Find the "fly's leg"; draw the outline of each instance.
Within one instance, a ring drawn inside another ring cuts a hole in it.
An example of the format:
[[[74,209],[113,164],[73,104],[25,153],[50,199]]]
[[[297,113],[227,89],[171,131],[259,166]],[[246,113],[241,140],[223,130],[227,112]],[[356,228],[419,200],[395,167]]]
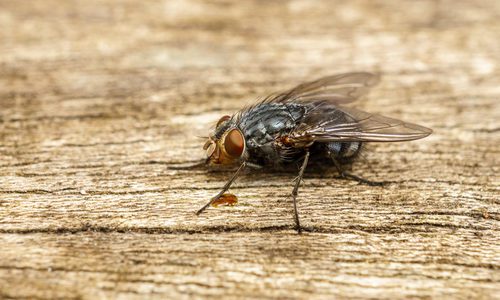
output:
[[[265,168],[261,165],[249,162],[246,162],[246,166],[250,167],[251,168],[258,169],[262,169]]]
[[[343,169],[340,163],[331,155],[332,156],[330,156],[337,170],[342,178],[347,178],[352,179],[359,182],[360,183],[366,184],[372,186],[380,186],[384,185],[384,182],[371,181],[350,173],[344,170]]]
[[[213,202],[219,198],[227,191],[238,176],[241,171],[243,170],[246,165],[246,162],[243,162],[237,170],[230,179],[226,183],[218,194],[210,199],[207,203],[196,212],[196,215],[200,215],[204,210],[210,206]]]
[[[176,170],[190,170],[199,168],[207,165],[207,159],[204,159],[197,162],[190,164],[172,165],[167,165],[167,169]]]
[[[310,153],[307,150],[304,160],[300,169],[298,177],[296,178],[296,182],[294,188],[292,192],[293,203],[294,209],[294,218],[296,226],[296,230],[300,235],[302,231],[300,224],[297,206],[297,202],[296,199],[298,194],[298,190],[301,182],[303,178],[303,175],[308,163]]]

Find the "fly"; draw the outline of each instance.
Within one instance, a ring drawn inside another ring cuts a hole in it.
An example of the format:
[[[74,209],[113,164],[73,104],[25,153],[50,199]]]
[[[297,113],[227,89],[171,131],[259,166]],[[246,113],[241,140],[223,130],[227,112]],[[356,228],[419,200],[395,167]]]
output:
[[[281,168],[300,164],[292,193],[296,230],[301,233],[302,229],[300,223],[297,205],[298,190],[308,164],[313,162],[332,165],[342,177],[351,179],[370,185],[381,185],[381,183],[368,180],[344,170],[344,165],[350,163],[359,156],[365,142],[399,142],[421,139],[431,134],[432,130],[422,126],[344,106],[364,95],[379,82],[379,76],[365,72],[357,72],[329,76],[301,84],[283,93],[272,94],[262,101],[252,106],[241,110],[231,116],[227,115],[220,118],[213,133],[209,137],[204,146],[207,153],[207,163],[218,165],[239,165],[238,169],[226,183],[218,194],[195,213],[200,214],[227,191],[245,167]]]

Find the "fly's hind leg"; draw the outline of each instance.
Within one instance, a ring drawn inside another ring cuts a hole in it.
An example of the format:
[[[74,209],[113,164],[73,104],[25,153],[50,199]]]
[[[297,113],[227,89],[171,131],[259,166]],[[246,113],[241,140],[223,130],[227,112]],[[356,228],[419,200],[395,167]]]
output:
[[[384,182],[372,181],[358,176],[350,173],[350,172],[344,170],[342,166],[336,158],[332,155],[329,156],[332,160],[337,170],[342,178],[346,178],[354,180],[360,183],[366,184],[372,186],[382,186],[386,183]]]

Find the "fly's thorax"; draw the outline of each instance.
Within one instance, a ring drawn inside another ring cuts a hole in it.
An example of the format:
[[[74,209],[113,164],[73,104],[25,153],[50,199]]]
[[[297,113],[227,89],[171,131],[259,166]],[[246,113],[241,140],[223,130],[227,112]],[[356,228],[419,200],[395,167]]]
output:
[[[289,157],[290,153],[283,153],[280,143],[280,138],[294,130],[302,118],[308,107],[295,103],[262,103],[253,107],[242,113],[238,121],[238,125],[245,137],[246,143],[246,149],[245,154],[248,155],[248,161],[261,165],[272,165],[281,164],[285,156]]]

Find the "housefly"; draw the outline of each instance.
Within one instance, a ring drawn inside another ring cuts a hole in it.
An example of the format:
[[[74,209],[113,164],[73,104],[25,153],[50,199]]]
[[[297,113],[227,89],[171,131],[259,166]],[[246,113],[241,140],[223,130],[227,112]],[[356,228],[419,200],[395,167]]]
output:
[[[218,165],[239,165],[238,169],[223,187],[221,191],[196,212],[201,213],[226,192],[245,167],[281,168],[290,165],[300,165],[291,195],[294,209],[294,219],[297,231],[301,232],[297,203],[298,190],[308,164],[315,162],[324,165],[331,165],[345,178],[349,178],[365,184],[376,185],[380,183],[367,180],[344,170],[344,165],[350,163],[360,154],[363,144],[367,142],[394,142],[409,141],[423,138],[431,134],[432,130],[422,126],[344,106],[368,92],[380,80],[377,75],[365,72],[355,72],[324,77],[314,81],[304,83],[282,93],[272,94],[259,103],[241,110],[230,116],[226,115],[220,118],[204,146],[207,153],[207,163]]]

